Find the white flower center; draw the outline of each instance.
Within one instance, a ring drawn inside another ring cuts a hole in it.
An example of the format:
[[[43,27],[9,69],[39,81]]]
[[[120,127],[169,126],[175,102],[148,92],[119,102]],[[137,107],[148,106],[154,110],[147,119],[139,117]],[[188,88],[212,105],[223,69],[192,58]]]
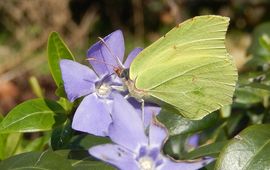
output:
[[[108,97],[111,91],[111,88],[108,84],[104,83],[100,85],[101,86],[96,87],[96,92],[99,97]]]
[[[139,162],[140,168],[140,170],[155,170],[155,166],[153,161],[150,157],[146,156],[141,158],[140,158],[138,162]]]

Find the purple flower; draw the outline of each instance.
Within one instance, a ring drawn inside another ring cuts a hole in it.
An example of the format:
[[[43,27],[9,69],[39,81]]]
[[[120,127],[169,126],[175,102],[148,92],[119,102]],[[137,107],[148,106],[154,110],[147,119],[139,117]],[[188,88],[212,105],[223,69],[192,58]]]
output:
[[[64,86],[68,99],[72,102],[76,99],[85,96],[84,98],[75,112],[72,124],[72,128],[79,131],[85,132],[99,136],[107,136],[108,131],[108,127],[112,121],[110,115],[112,108],[112,104],[113,98],[112,93],[117,92],[118,88],[122,86],[122,82],[114,73],[113,67],[109,66],[108,64],[112,65],[116,67],[120,65],[117,61],[122,62],[125,48],[123,36],[121,31],[117,30],[104,38],[104,42],[100,41],[91,46],[87,54],[88,58],[93,58],[97,61],[89,61],[95,71],[79,63],[69,60],[61,60],[60,65]],[[140,48],[135,48],[128,56],[126,61],[123,65],[129,68],[130,63],[142,49]],[[145,119],[149,121],[149,118]]]
[[[187,143],[186,146],[188,151],[192,150],[198,147],[199,145],[200,136],[197,134],[195,134],[191,136],[187,139]]]
[[[127,68],[129,67],[131,62],[142,50],[142,48],[135,48],[128,56],[124,64],[122,64],[122,62],[124,58],[125,49],[123,36],[122,31],[118,30],[114,31],[114,32],[103,38],[104,42],[100,41],[99,41],[90,47],[87,53],[87,58],[91,58],[96,60],[89,60],[90,64],[91,64],[95,71],[99,76],[104,77],[105,75],[109,75],[114,73],[114,71],[112,65],[116,67],[123,66]],[[102,62],[104,63],[99,63]],[[106,63],[108,64],[103,64]]]
[[[180,170],[191,170],[201,168],[204,164],[209,163],[209,160],[205,160],[191,163],[185,162],[178,162],[171,159],[162,154],[161,151],[166,140],[168,136],[166,128],[154,119],[153,120],[150,125],[146,134],[142,121],[138,115],[136,110],[119,94],[115,94],[115,99],[113,103],[112,118],[113,122],[109,128],[109,136],[115,144],[106,144],[93,147],[89,149],[89,153],[95,157],[106,162],[115,166],[121,170]]]

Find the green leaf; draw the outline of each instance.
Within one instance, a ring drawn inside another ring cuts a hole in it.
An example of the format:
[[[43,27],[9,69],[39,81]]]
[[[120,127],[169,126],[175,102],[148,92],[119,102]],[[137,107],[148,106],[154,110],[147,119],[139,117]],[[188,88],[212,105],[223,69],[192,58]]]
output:
[[[261,124],[259,125],[254,125],[249,127],[244,130],[239,134],[232,139],[223,149],[220,154],[219,158],[216,165],[216,169],[229,170],[252,170],[259,169],[257,170],[266,169],[270,169],[270,163],[269,159],[270,155],[270,124]]]
[[[267,49],[263,48],[260,43],[260,39],[263,35],[267,35],[270,36],[270,22],[266,22],[264,23],[263,23],[257,26],[254,31],[252,37],[252,43],[248,50],[248,52],[253,54],[254,55],[259,56],[263,56],[267,54],[268,54],[268,53]]]
[[[230,117],[231,113],[231,105],[227,105],[223,107],[220,109],[220,111],[222,118],[226,118]]]
[[[71,123],[69,119],[67,119],[67,121],[63,124],[60,126],[59,126],[53,130],[51,138],[51,145],[54,150],[62,149],[66,148],[69,143],[69,142],[72,137],[74,131],[73,131],[71,127]]]
[[[26,132],[34,132],[51,130],[53,126],[61,123],[66,119],[65,114],[65,110],[57,103],[53,101],[44,99],[33,99],[22,103],[12,109],[0,124],[0,133]]]
[[[166,142],[164,147],[163,148],[164,153],[170,155],[170,156],[178,159],[182,159],[183,154],[186,152],[186,140],[188,136],[188,135],[183,134],[185,135],[179,135],[171,136]]]
[[[97,161],[83,160],[74,160],[73,162],[72,160],[72,165],[74,170],[81,170],[85,169],[86,170],[86,169],[93,170],[116,170],[116,168],[113,168],[113,167],[102,162]]]
[[[185,154],[184,157],[186,159],[194,159],[206,156],[210,156],[215,157],[219,154],[221,150],[224,146],[226,143],[227,145],[227,141],[220,141],[222,142],[217,142],[210,144],[202,146],[192,151]]]
[[[29,80],[29,82],[31,86],[32,90],[36,96],[40,98],[44,98],[43,92],[44,92],[41,87],[36,77],[32,76],[31,76]]]
[[[0,135],[0,160],[4,159],[5,157],[5,150],[4,152],[5,148],[5,144],[7,135],[1,134]],[[4,118],[2,114],[0,112],[0,124],[3,119]]]
[[[21,142],[22,135],[19,133],[14,133],[12,134],[0,134],[0,160],[6,159],[7,158],[11,156],[15,153],[16,153]]]
[[[262,37],[260,37],[259,41],[262,47],[268,50],[269,53],[270,51],[270,40],[269,35],[265,34],[263,34]]]
[[[60,37],[58,33],[54,32],[52,32],[49,37],[47,47],[48,58],[49,66],[51,73],[56,84],[59,87],[62,82],[60,66],[59,63],[61,59],[66,59],[75,60],[72,53],[70,51],[66,45]]]
[[[227,135],[231,136],[236,133],[240,131],[238,130],[243,128],[242,127],[244,126],[244,123],[242,122],[245,117],[246,115],[247,117],[246,113],[242,114],[243,113],[236,113],[232,114],[228,119],[227,118],[226,125],[227,130],[226,128]]]
[[[59,97],[67,98],[67,97],[63,84],[61,83],[58,87],[55,92],[55,94]]]
[[[0,122],[4,119],[3,115],[0,113]]]
[[[66,110],[67,114],[70,114],[73,108],[74,103],[70,102],[68,99],[61,97],[60,98],[57,102],[59,104]]]
[[[259,103],[263,101],[264,97],[269,95],[269,91],[265,90],[257,89],[259,88],[245,87],[239,87],[241,88],[237,88],[235,92],[235,97],[236,95],[235,101],[236,103],[247,104],[254,104]]]
[[[103,163],[95,161],[96,159],[92,157],[89,154],[88,149],[92,147],[93,146],[108,143],[112,142],[107,138],[91,135],[87,135],[81,134],[83,135],[78,135],[73,137],[70,141],[70,145],[68,147],[69,149],[55,151],[57,154],[65,158],[70,160],[74,169],[90,169],[105,170],[109,170],[114,169],[109,166]]]
[[[23,150],[23,152],[37,151],[41,151],[44,150],[45,146],[49,143],[50,139],[50,133],[45,133],[45,135],[37,138],[28,142],[26,146]]]
[[[0,134],[0,160],[3,160],[5,157],[5,146],[6,136],[8,135]]]
[[[9,157],[15,154],[20,153],[20,148],[19,148],[21,144],[22,138],[22,134],[20,133],[14,133],[10,134],[3,134],[1,135],[6,135],[6,139],[4,144],[5,144],[3,149],[4,157],[3,157],[4,159]]]
[[[199,170],[214,170],[214,165],[215,167],[216,160],[213,161],[202,168]]]
[[[95,160],[92,156],[91,158],[88,151],[88,149],[94,146],[102,144],[111,143],[111,142],[109,139],[109,138],[94,136],[95,135],[89,135],[81,134],[83,135],[78,135],[73,137],[69,142],[69,145],[65,148],[72,149],[70,150],[57,150],[56,152],[64,157],[75,160],[83,160],[88,159],[92,161]]]
[[[5,160],[1,162],[0,163],[0,169],[7,170],[19,170],[17,169],[24,170],[72,170],[72,167],[69,161],[66,159],[50,151],[47,151],[43,152],[30,152],[17,155]]]
[[[221,122],[221,120],[216,112],[213,113],[208,115],[201,120],[191,120],[183,117],[183,116],[176,114],[172,113],[170,110],[166,109],[162,109],[161,113],[158,116],[158,120],[160,121],[168,128],[170,135],[184,134],[189,133],[193,133],[210,127]]]
[[[242,85],[242,87],[250,87],[258,89],[270,91],[270,86],[265,84],[254,82],[253,83],[249,83],[249,84]]]
[[[91,147],[93,147],[93,146],[102,144],[111,143],[111,140],[108,138],[95,136],[93,135],[86,135],[82,134],[84,135],[78,135],[73,137],[70,143],[70,148],[75,149],[83,149],[87,150]]]
[[[266,22],[257,26],[253,32],[251,44],[248,50],[248,53],[252,54],[252,58],[246,63],[246,67],[247,66],[250,68],[256,69],[259,65],[264,65],[265,63],[269,63],[270,60],[269,49],[268,45],[265,43],[267,43],[262,37],[270,36],[270,22]]]
[[[85,151],[85,153],[80,152],[82,151],[72,150],[58,150],[54,152],[56,153],[64,158],[69,159],[73,168],[73,170],[116,170],[116,169],[109,165],[100,161],[96,161],[88,152],[89,151]]]

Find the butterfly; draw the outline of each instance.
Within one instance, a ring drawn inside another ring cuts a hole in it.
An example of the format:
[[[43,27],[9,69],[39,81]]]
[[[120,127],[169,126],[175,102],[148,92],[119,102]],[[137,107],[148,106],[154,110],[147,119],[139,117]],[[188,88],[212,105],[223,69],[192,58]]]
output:
[[[215,15],[206,15],[192,18],[178,25],[159,39],[139,53],[137,57],[132,62],[129,68],[126,69],[119,67],[115,70],[116,74],[122,79],[124,84],[129,91],[129,95],[139,100],[143,100],[155,102],[164,107],[168,107],[172,108],[178,113],[187,118],[196,120],[201,119],[208,114],[226,105],[231,104],[234,91],[237,79],[237,70],[234,62],[232,58],[225,48],[225,36],[229,23],[229,18]]]

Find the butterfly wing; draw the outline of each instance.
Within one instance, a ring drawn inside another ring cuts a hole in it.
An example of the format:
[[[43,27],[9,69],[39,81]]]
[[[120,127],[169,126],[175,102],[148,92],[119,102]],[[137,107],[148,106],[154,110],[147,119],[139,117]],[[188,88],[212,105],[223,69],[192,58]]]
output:
[[[206,16],[200,16],[186,21],[172,29],[172,30],[144,50],[135,58],[130,67],[130,79],[135,82],[135,87],[144,91],[148,97],[153,98],[170,105],[174,107],[185,117],[193,119],[199,119],[223,106],[231,103],[234,90],[237,79],[237,72],[231,56],[227,53],[224,42],[227,29],[229,22],[229,18],[218,16],[208,15]]]

